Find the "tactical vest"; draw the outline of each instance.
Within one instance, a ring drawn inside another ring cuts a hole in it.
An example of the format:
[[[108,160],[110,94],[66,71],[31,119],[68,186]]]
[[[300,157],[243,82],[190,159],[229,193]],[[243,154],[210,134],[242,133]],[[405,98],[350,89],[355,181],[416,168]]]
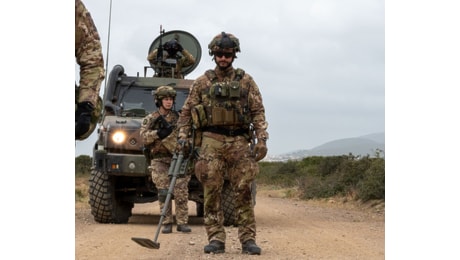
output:
[[[236,76],[231,82],[219,82],[216,74],[214,70],[209,70],[205,72],[205,74],[211,82],[211,86],[203,89],[201,94],[202,100],[202,104],[194,107],[192,111],[192,119],[197,128],[213,127],[238,128],[247,128],[250,122],[249,105],[248,101],[249,89],[241,87],[241,80],[245,73],[243,69],[235,69]]]

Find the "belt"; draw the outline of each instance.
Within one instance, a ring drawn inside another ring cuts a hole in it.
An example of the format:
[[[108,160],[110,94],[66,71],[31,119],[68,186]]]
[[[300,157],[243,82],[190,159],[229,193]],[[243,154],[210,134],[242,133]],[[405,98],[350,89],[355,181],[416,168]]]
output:
[[[218,127],[207,127],[203,129],[203,132],[210,132],[224,135],[229,136],[236,136],[243,135],[247,133],[248,133],[248,129],[241,128],[235,129],[230,129]]]

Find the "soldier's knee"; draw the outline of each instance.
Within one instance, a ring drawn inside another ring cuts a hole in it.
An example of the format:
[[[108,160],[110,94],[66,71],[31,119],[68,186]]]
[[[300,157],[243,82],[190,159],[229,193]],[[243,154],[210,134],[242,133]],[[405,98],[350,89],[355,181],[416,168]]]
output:
[[[163,203],[167,202],[166,201],[166,198],[168,193],[168,189],[159,189],[158,192],[158,200]]]

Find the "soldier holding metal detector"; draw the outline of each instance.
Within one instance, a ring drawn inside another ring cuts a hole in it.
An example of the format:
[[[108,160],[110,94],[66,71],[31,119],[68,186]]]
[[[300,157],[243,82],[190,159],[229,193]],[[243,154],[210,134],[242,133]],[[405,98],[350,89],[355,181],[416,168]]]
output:
[[[172,203],[166,200],[169,192],[173,193],[176,209],[177,231],[184,232],[191,232],[191,228],[188,225],[188,183],[192,175],[184,174],[176,179],[171,178],[172,171],[170,167],[175,167],[176,159],[171,152],[166,141],[172,139],[166,137],[174,135],[173,140],[176,139],[174,131],[179,115],[173,108],[176,96],[176,92],[171,86],[159,86],[154,93],[154,99],[158,110],[146,116],[143,121],[140,130],[140,134],[145,144],[144,153],[150,162],[149,170],[151,171],[152,179],[158,190],[158,194],[160,209],[164,214],[163,225],[162,233],[171,233],[174,220],[172,214]],[[171,185],[174,189],[173,191],[168,190]],[[174,185],[170,184],[174,181]]]

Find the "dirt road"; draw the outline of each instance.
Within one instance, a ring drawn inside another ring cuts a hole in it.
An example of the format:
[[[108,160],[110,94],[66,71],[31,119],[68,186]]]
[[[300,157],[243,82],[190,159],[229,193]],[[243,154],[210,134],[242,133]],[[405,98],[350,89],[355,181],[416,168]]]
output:
[[[371,207],[370,205],[359,206],[351,202],[343,203],[338,200],[332,200],[316,202],[283,198],[282,192],[273,190],[259,189],[257,195],[257,204],[255,208],[257,227],[257,243],[262,249],[262,255],[258,256],[241,255],[241,246],[237,238],[237,230],[234,226],[227,229],[226,253],[215,255],[203,254],[203,248],[207,243],[202,218],[196,217],[194,203],[190,203],[190,221],[192,232],[187,234],[177,233],[174,226],[172,234],[159,234],[160,249],[148,249],[139,245],[132,241],[130,237],[140,237],[154,239],[157,226],[160,217],[158,203],[138,204],[133,208],[133,215],[127,224],[100,224],[94,221],[87,203],[76,203],[75,216],[75,259],[182,259],[298,259],[366,259],[385,259],[385,221],[384,204]]]

